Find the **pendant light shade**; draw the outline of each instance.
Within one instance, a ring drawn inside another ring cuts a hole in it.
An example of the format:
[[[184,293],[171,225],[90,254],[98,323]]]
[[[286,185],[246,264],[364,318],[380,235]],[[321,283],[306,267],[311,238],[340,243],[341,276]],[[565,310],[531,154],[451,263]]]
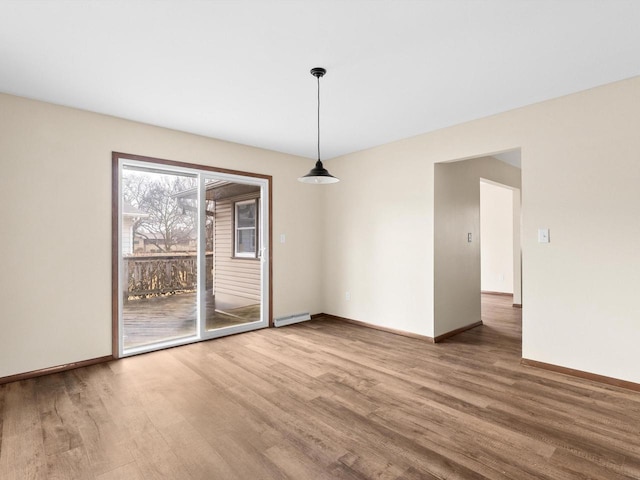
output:
[[[320,184],[335,183],[339,181],[339,179],[331,175],[323,166],[321,160],[317,160],[315,167],[311,169],[308,174],[298,179],[300,182],[307,183]]]
[[[317,131],[318,145],[317,143],[318,158],[315,167],[311,169],[309,173],[297,179],[301,182],[312,184],[322,184],[335,183],[339,181],[339,179],[333,176],[324,168],[321,160],[320,159],[320,78],[326,73],[326,69],[320,67],[312,68],[310,73],[317,79],[318,91],[318,116]]]

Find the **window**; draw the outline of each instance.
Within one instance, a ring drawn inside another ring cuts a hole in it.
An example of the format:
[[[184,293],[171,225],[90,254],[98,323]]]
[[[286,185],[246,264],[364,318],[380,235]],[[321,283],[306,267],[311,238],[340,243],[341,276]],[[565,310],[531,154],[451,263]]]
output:
[[[257,258],[257,199],[242,201],[234,203],[235,215],[235,241],[234,256],[238,257]]]

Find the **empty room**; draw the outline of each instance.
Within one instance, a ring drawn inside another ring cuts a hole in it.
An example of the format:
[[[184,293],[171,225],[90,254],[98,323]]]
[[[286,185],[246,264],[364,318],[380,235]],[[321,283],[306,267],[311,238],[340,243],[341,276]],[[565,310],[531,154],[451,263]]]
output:
[[[633,0],[423,0],[236,0],[0,0],[0,480],[272,479],[640,479],[640,193],[640,2]]]

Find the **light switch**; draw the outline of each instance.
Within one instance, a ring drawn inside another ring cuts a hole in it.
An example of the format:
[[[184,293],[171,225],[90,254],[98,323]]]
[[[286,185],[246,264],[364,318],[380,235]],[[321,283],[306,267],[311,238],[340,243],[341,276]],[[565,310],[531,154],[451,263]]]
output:
[[[470,243],[472,242],[472,233],[471,232],[469,233],[468,234],[467,240],[469,244]]]
[[[285,243],[286,239],[285,234],[280,234],[280,243]]]
[[[547,228],[539,228],[538,231],[538,242],[541,243],[550,243],[549,229]]]

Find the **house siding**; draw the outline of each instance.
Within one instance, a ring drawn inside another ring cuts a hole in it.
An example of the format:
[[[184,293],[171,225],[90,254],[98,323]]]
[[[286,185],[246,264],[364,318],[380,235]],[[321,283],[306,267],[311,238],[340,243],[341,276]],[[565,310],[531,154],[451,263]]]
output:
[[[122,216],[122,235],[121,239],[122,247],[122,253],[125,255],[129,255],[133,253],[133,225],[134,219],[128,216]]]
[[[259,194],[254,193],[221,200],[216,203],[215,217],[214,278],[214,290],[217,301],[228,302],[242,306],[260,302],[261,288],[261,263],[259,259],[234,257],[234,237],[233,228],[234,202],[259,198]]]

